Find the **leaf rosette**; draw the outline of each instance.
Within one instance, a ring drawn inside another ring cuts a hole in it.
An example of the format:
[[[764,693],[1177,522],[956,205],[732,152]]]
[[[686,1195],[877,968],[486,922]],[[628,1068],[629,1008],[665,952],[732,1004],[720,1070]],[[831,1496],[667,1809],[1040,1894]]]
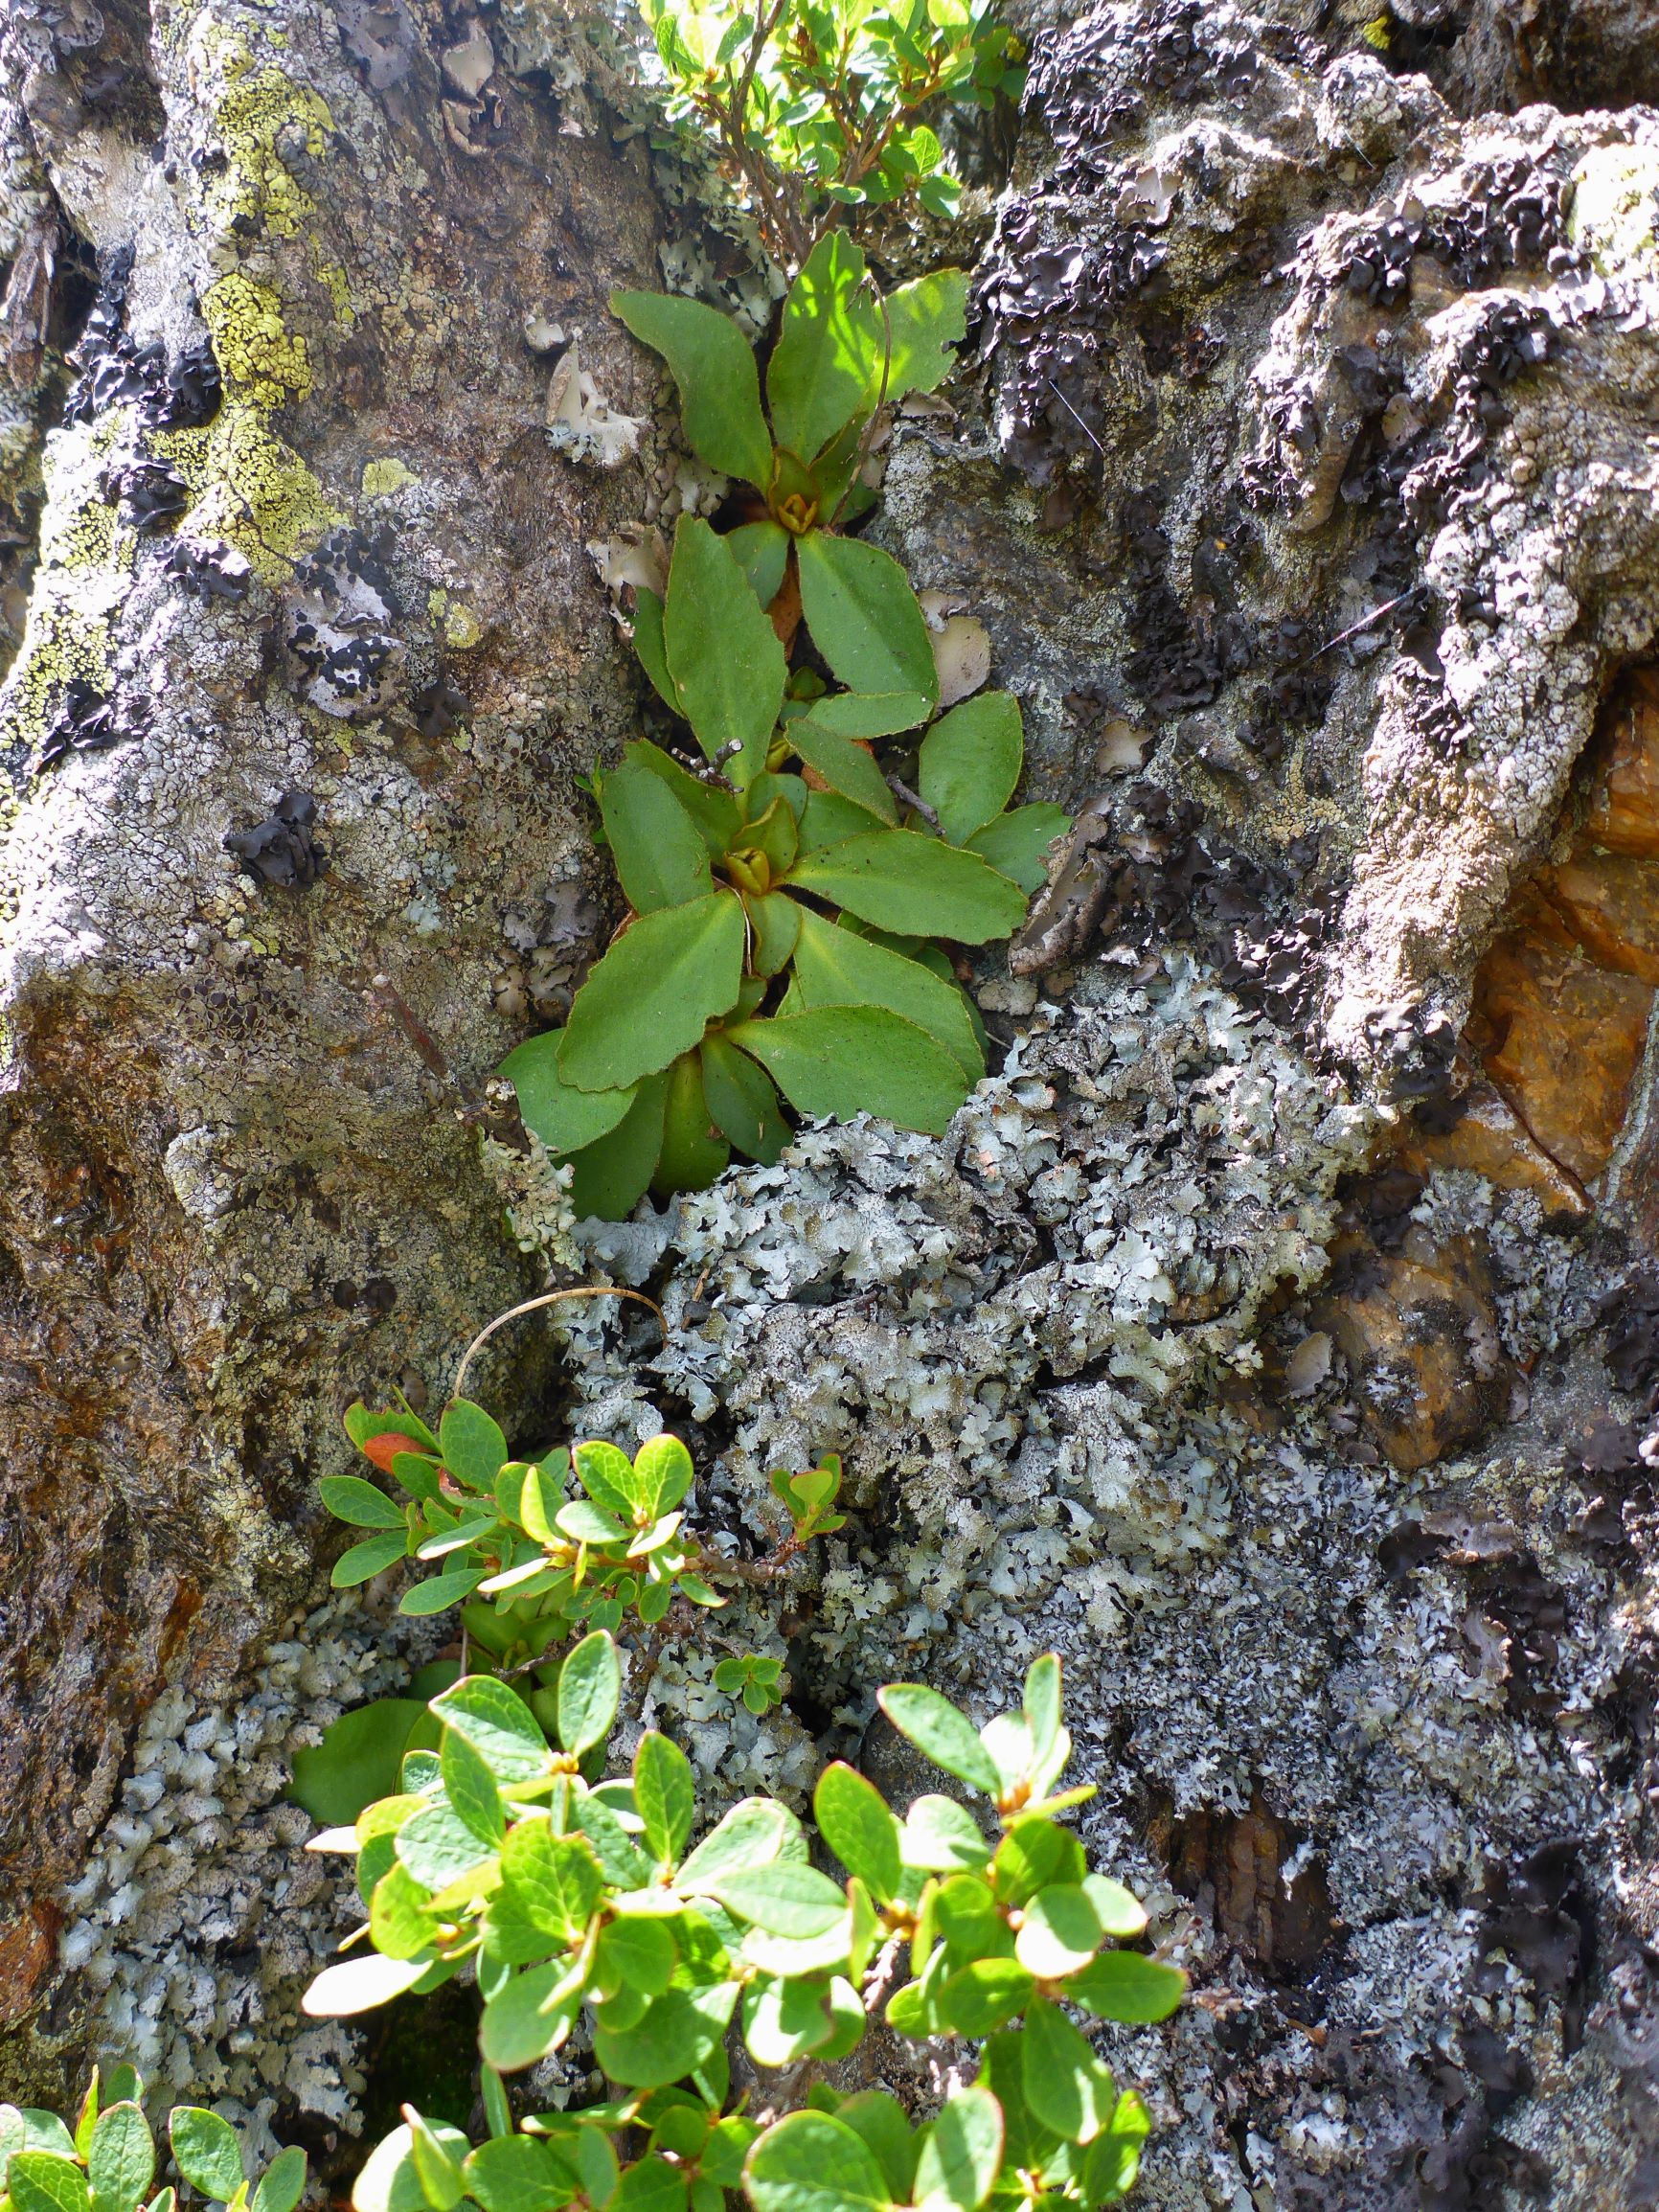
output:
[[[571,1172],[577,1214],[623,1218],[645,1194],[703,1188],[738,1154],[771,1165],[797,1116],[850,1118],[861,1111],[939,1135],[985,1070],[985,1033],[946,947],[987,946],[1013,933],[1066,816],[1052,805],[1011,806],[1025,756],[1019,704],[1007,693],[981,694],[936,717],[940,687],[928,623],[898,561],[846,530],[871,497],[859,477],[877,409],[942,382],[963,332],[966,279],[947,269],[879,296],[856,244],[833,232],[816,245],[789,291],[762,385],[752,350],[732,319],[691,298],[618,293],[615,312],[667,361],[679,388],[688,441],[708,466],[749,483],[764,514],[721,536],[700,516],[680,516],[664,595],[637,592],[635,648],[659,698],[702,753],[698,770],[644,738],[590,785],[630,915],[576,995],[566,1026],[525,1042],[503,1062],[526,1125]]]

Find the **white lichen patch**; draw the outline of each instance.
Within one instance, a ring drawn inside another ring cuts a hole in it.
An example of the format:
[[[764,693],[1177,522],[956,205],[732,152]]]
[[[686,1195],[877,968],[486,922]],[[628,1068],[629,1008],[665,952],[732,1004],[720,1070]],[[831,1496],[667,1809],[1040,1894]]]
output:
[[[298,1996],[356,1914],[350,1880],[300,1848],[316,1824],[285,1796],[294,1749],[311,1744],[345,1708],[401,1689],[435,1637],[431,1623],[397,1622],[354,1594],[338,1596],[294,1622],[226,1702],[216,1705],[171,1687],[153,1702],[140,1726],[119,1802],[79,1881],[66,1892],[62,1960],[94,1994],[93,2053],[137,2064],[159,2103],[183,2098],[211,2104],[250,2129],[252,2148],[274,2149],[267,2123],[275,2110],[309,2112],[351,2129],[363,2084],[350,2029],[298,2019]]]

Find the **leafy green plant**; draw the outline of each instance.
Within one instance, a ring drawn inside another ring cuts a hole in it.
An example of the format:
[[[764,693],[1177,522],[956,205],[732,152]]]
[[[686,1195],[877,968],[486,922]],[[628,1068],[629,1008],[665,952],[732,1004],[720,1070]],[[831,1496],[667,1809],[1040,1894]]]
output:
[[[375,1414],[358,1402],[344,1417],[348,1434],[371,1463],[392,1474],[409,1497],[402,1508],[362,1476],[335,1476],[319,1482],[319,1495],[335,1517],[374,1532],[345,1553],[332,1571],[334,1586],[352,1586],[408,1556],[439,1570],[403,1593],[400,1612],[427,1616],[478,1596],[493,1601],[493,1627],[478,1639],[500,1657],[514,1649],[514,1630],[529,1653],[570,1634],[579,1624],[617,1629],[629,1612],[648,1627],[662,1620],[676,1594],[712,1608],[724,1603],[697,1569],[726,1567],[685,1535],[682,1506],[694,1475],[690,1455],[681,1441],[666,1433],[647,1442],[632,1460],[613,1445],[592,1441],[556,1448],[534,1463],[511,1459],[503,1430],[483,1407],[462,1398],[447,1404],[436,1434],[406,1408]],[[566,1496],[573,1472],[581,1496]]]
[[[781,1685],[782,1661],[749,1653],[728,1655],[717,1662],[713,1673],[715,1687],[726,1695],[741,1701],[750,1712],[759,1717],[782,1702],[784,1692]]]
[[[676,1597],[712,1610],[726,1605],[714,1582],[769,1583],[807,1540],[843,1525],[831,1509],[843,1477],[835,1454],[808,1471],[774,1473],[771,1487],[790,1516],[790,1532],[765,1561],[737,1562],[705,1548],[687,1532],[682,1507],[694,1471],[685,1445],[669,1434],[650,1439],[631,1459],[611,1444],[589,1442],[549,1452],[536,1462],[513,1461],[499,1425],[474,1402],[457,1398],[446,1406],[436,1434],[407,1405],[376,1413],[358,1402],[345,1416],[346,1432],[371,1464],[398,1482],[408,1501],[400,1506],[375,1483],[354,1474],[323,1478],[318,1494],[335,1517],[370,1533],[344,1553],[332,1571],[334,1587],[352,1587],[407,1558],[438,1567],[399,1599],[403,1614],[430,1615],[457,1606],[474,1662],[506,1676],[529,1677],[529,1704],[545,1725],[554,1725],[557,1646],[587,1628],[620,1630],[626,1620],[649,1630],[663,1622]],[[316,1817],[330,1822],[353,1818],[364,1805],[394,1790],[405,1753],[438,1745],[426,1703],[462,1672],[453,1659],[421,1669],[405,1697],[375,1700],[340,1716],[319,1745],[295,1754],[293,1794]],[[782,1701],[778,1663],[742,1656],[739,1676],[716,1682],[758,1715]]]
[[[1022,49],[984,0],[898,0],[879,9],[867,0],[764,0],[756,8],[732,0],[698,6],[683,0],[646,0],[646,14],[671,88],[670,114],[692,120],[716,141],[728,174],[746,195],[768,244],[781,260],[798,263],[845,208],[894,202],[909,194],[934,216],[954,216],[962,190],[924,114],[946,100],[989,108],[999,97],[1017,98],[1024,80]]]
[[[790,291],[765,375],[771,420],[762,413],[754,353],[731,319],[689,298],[619,293],[615,312],[667,358],[680,389],[688,439],[704,461],[753,485],[765,513],[723,537],[694,515],[678,520],[665,596],[639,589],[633,642],[660,698],[688,723],[707,764],[696,774],[644,739],[591,785],[631,915],[576,995],[566,1026],[525,1042],[504,1061],[526,1123],[572,1171],[577,1213],[625,1217],[644,1193],[703,1188],[739,1152],[769,1165],[788,1136],[780,1092],[799,1114],[848,1117],[866,1109],[911,1129],[941,1134],[985,1068],[983,1029],[940,941],[981,946],[1016,929],[1066,815],[1052,805],[1009,806],[1024,765],[1020,708],[1008,693],[980,694],[932,720],[941,691],[925,618],[898,561],[841,530],[878,406],[941,381],[963,328],[963,274],[943,271],[879,297],[857,246],[835,233],[817,245]],[[805,654],[807,640],[845,690],[831,691]],[[901,749],[880,762],[874,743],[897,738]]]
[[[441,1745],[406,1759],[399,1791],[308,1847],[354,1854],[367,1921],[306,1995],[312,2016],[353,2015],[473,1967],[484,2000],[479,2041],[490,2139],[479,2147],[413,2114],[372,2156],[352,2199],[359,2212],[449,2212],[466,2197],[489,2212],[550,2212],[568,2203],[716,2212],[740,2178],[756,2212],[918,2204],[966,2211],[1048,2198],[1092,2207],[1117,2201],[1133,2181],[1148,2117],[1134,2092],[1121,2093],[1066,2007],[1131,2023],[1162,2020],[1181,2000],[1182,1973],[1125,1946],[1145,1932],[1146,1915],[1128,1890],[1091,1871],[1063,1815],[1093,1791],[1056,1788],[1070,1753],[1056,1657],[1033,1664],[1021,1710],[980,1728],[931,1689],[896,1684],[878,1694],[892,1723],[984,1804],[924,1794],[899,1818],[867,1778],[841,1762],[826,1768],[813,1794],[815,1824],[847,1879],[820,1871],[797,1818],[773,1799],[743,1799],[693,1846],[698,1802],[692,1766],[665,1735],[644,1734],[625,1775],[601,1778],[623,1679],[614,1642],[599,1629],[568,1652],[555,1687],[555,1747],[512,1687],[489,1676],[466,1676],[432,1701]],[[814,2108],[762,2131],[729,2105],[728,2028],[763,2069],[844,2058],[864,2035],[868,2009],[907,1962],[910,1975],[885,2004],[886,2022],[905,2037],[958,2037],[986,2045],[974,2089],[915,2133],[892,2098],[815,2091]],[[596,2061],[614,2093],[594,2107],[513,2121],[501,2079],[563,2047],[585,2009]]]
[[[73,2128],[49,2110],[0,2105],[0,2206],[14,2212],[174,2212],[177,2192],[170,2185],[150,2196],[157,2162],[154,2140],[140,2103],[144,2087],[134,2068],[114,2067],[104,2081],[95,2067]],[[199,2107],[174,2107],[168,2123],[174,2165],[182,2180],[233,2212],[294,2212],[306,2188],[307,2157],[297,2147],[282,2150],[256,2182],[246,2176],[236,2132],[220,2115]]]

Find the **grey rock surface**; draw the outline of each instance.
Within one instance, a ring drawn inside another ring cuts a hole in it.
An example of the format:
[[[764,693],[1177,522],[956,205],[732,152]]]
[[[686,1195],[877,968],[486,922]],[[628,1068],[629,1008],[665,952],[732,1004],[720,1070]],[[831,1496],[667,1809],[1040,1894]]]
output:
[[[106,10],[129,79],[92,97],[77,30],[11,0],[4,237],[14,271],[47,221],[97,252],[104,396],[73,399],[53,333],[10,400],[29,616],[5,698],[13,771],[5,850],[8,1630],[6,1866],[32,1900],[0,1936],[5,2089],[32,2088],[84,2044],[188,2072],[262,2122],[350,2131],[360,2093],[345,2041],[303,2044],[293,2001],[345,1898],[303,1864],[277,1791],[286,1751],[389,1675],[373,1601],[312,1618],[309,1663],[287,1649],[326,1548],[308,1485],[336,1463],[339,1402],[410,1374],[441,1393],[471,1329],[550,1270],[648,1287],[668,1331],[588,1308],[479,1375],[511,1426],[692,1442],[702,1522],[741,1554],[769,1539],[771,1467],[841,1450],[852,1515],[771,1608],[747,1600],[716,1631],[788,1660],[791,1702],[759,1722],[712,1690],[716,1642],[670,1644],[643,1696],[717,1788],[805,1793],[827,1754],[883,1761],[873,1686],[920,1676],[988,1715],[1041,1648],[1065,1654],[1093,1848],[1141,1888],[1195,1995],[1177,2021],[1112,2047],[1157,2118],[1140,2201],[1173,2212],[1651,2203],[1659,2194],[1648,1407],[1659,1357],[1628,1220],[1446,1166],[1401,1178],[1389,1160],[1464,1081],[1469,981],[1513,888],[1545,853],[1612,682],[1659,634],[1659,117],[1641,107],[1650,8],[1438,7],[1286,9],[1286,22],[1185,0],[1024,11],[1035,66],[1011,176],[978,207],[974,350],[942,415],[896,425],[878,531],[921,585],[981,619],[1027,718],[1034,791],[1079,809],[1079,829],[1023,943],[978,979],[1002,1062],[938,1143],[866,1125],[804,1130],[781,1162],[623,1225],[572,1224],[558,1181],[482,1092],[502,1048],[558,1011],[609,913],[568,779],[627,732],[637,700],[605,594],[674,509],[718,496],[675,449],[655,375],[602,312],[609,282],[670,280],[761,316],[767,291],[733,236],[700,227],[694,175],[651,157],[608,34],[521,0],[458,25],[414,6],[262,9]],[[170,373],[208,331],[224,385],[210,422],[168,426],[131,356],[160,341]],[[247,1736],[256,1771],[220,1790],[218,1751]],[[246,1958],[253,1897],[270,1884],[261,1959]]]

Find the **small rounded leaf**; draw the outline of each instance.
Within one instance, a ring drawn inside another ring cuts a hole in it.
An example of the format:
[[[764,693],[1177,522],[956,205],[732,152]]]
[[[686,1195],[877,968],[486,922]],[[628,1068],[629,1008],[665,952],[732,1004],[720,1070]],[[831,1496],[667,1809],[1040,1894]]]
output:
[[[1177,1969],[1138,1953],[1119,1950],[1102,1953],[1068,1983],[1065,1994],[1101,2018],[1134,2024],[1150,2024],[1168,2018],[1179,2006],[1187,1985],[1187,1976]]]
[[[426,1972],[426,1963],[414,1960],[398,1960],[374,1955],[352,1958],[324,1970],[311,1983],[302,1999],[302,2009],[309,2018],[345,2018],[384,2004],[412,1987]]]
[[[142,2201],[153,2178],[155,2162],[154,2144],[148,2122],[136,2103],[125,2102],[110,2105],[101,2113],[93,2129],[87,2154],[87,2177],[101,2202],[102,2212],[128,2212]]]
[[[996,1766],[969,1720],[943,1696],[924,1685],[898,1684],[878,1689],[877,1700],[892,1724],[936,1765],[965,1782],[995,1797],[1002,1787]]]
[[[898,1893],[903,1877],[898,1824],[875,1786],[846,1763],[836,1762],[824,1770],[814,1792],[814,1813],[820,1832],[849,1872],[862,1879],[879,1903],[886,1904]]]
[[[9,2195],[15,2212],[88,2212],[91,2198],[87,2181],[78,2164],[52,2152],[24,2151],[11,2156],[8,2170]]]
[[[989,2089],[975,2087],[953,2094],[928,2132],[918,2162],[914,2192],[920,2212],[977,2212],[995,2181],[1002,2156],[1004,2129],[1001,2107]]]
[[[221,2116],[203,2108],[178,2107],[170,2114],[169,2129],[174,2161],[182,2177],[208,2198],[229,2203],[244,2180],[239,2144],[233,2129]]]
[[[566,1657],[558,1678],[557,1698],[557,1733],[566,1752],[580,1756],[605,1739],[614,1721],[620,1700],[621,1672],[615,1645],[604,1630],[596,1630],[578,1643]]]
[[[307,2177],[307,2155],[301,2148],[290,2146],[281,2151],[265,2171],[253,2196],[251,2212],[294,2212],[304,2193]]]
[[[829,2114],[805,2109],[786,2116],[759,2138],[748,2153],[743,2178],[754,2212],[864,2212],[865,2207],[886,2207],[891,2201],[884,2177],[872,2151],[855,2132]]]

